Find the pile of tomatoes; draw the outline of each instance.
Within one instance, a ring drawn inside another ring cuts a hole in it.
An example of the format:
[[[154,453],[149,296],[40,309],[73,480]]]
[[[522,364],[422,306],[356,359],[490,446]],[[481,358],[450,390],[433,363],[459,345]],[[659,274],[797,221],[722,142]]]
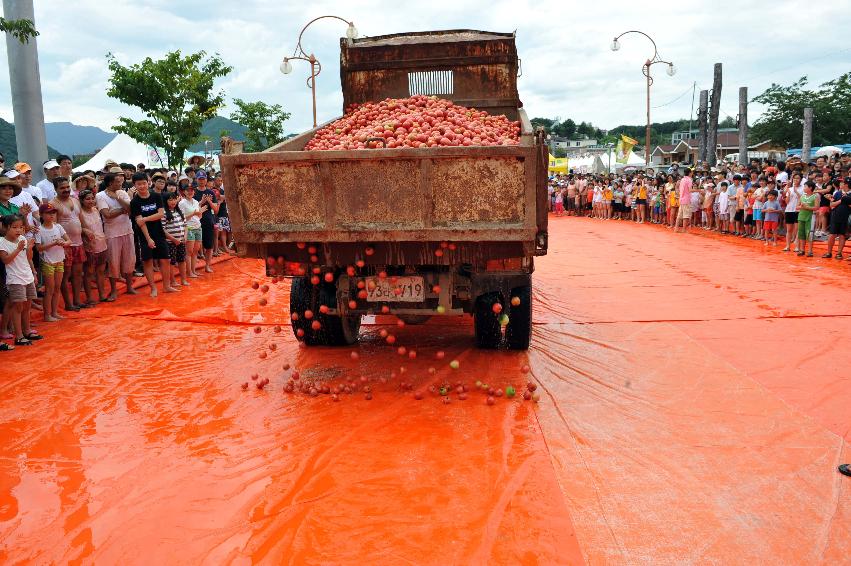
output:
[[[511,121],[504,115],[493,116],[483,111],[467,108],[434,96],[416,95],[405,99],[387,99],[374,103],[354,104],[347,108],[344,117],[319,129],[311,140],[305,146],[304,150],[348,150],[382,148],[405,148],[467,146],[496,146],[515,145],[519,144],[520,126],[518,121]]]

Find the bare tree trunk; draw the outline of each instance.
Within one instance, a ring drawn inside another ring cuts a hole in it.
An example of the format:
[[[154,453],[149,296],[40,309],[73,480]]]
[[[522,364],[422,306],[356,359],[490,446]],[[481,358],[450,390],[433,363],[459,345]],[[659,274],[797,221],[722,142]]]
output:
[[[11,89],[11,93],[18,159],[31,165],[34,182],[43,179],[42,163],[47,159],[47,148],[37,46],[37,40],[34,36],[27,42],[21,42],[7,32],[6,41]],[[34,22],[33,0],[3,0],[4,15],[8,20],[27,19]]]
[[[747,99],[747,87],[740,87],[739,92],[739,164],[746,165],[749,163],[748,154],[748,134],[747,111],[748,102]]]
[[[711,96],[711,106],[709,114],[709,121],[707,137],[707,156],[709,165],[714,166],[717,162],[717,148],[718,122],[720,110],[720,104],[722,88],[722,64],[717,62],[714,66],[713,86]]]
[[[803,138],[801,160],[805,163],[809,163],[812,141],[812,129],[814,112],[812,108],[804,108],[804,121]]]
[[[708,90],[702,90],[700,93],[698,120],[698,161],[705,163],[707,160],[707,123],[708,101]]]

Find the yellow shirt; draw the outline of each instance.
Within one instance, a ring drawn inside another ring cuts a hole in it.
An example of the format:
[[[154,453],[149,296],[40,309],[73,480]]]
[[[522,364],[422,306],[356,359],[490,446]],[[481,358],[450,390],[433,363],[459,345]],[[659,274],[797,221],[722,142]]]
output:
[[[647,197],[647,191],[646,186],[642,185],[639,188],[639,193],[637,198],[642,199],[646,199]]]
[[[610,187],[606,187],[604,191],[604,200],[612,200],[613,196],[613,192],[611,188]]]

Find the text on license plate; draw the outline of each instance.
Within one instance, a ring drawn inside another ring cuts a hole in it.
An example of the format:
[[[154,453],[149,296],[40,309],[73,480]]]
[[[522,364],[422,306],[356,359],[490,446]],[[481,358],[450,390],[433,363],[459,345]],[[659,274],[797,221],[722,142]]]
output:
[[[372,279],[373,285],[367,284],[367,302],[422,302],[425,298],[425,292],[424,279],[421,277],[397,277],[395,283],[390,279]]]

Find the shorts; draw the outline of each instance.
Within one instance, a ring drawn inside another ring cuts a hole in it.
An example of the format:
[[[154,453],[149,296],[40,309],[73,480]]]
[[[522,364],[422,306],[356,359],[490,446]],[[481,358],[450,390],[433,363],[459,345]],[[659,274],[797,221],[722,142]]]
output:
[[[735,212],[734,217],[734,221],[737,222],[742,222],[744,219],[744,211],[743,209],[739,209]]]
[[[753,220],[756,221],[761,221],[763,220],[763,216],[762,211],[761,209],[754,209],[753,212]]]
[[[841,214],[834,211],[832,212],[830,220],[829,233],[833,235],[845,235],[849,229],[848,222],[849,216],[846,214]]]
[[[766,232],[771,231],[776,231],[778,227],[778,221],[774,220],[769,221],[768,220],[764,221],[764,228]]]
[[[813,220],[811,216],[809,219],[803,220],[799,219],[797,225],[797,230],[798,238],[802,240],[808,240],[812,238]]]
[[[636,204],[639,205],[646,205],[646,199],[639,198],[636,200]]]
[[[746,214],[744,224],[747,226],[753,226],[755,223],[753,214]]]
[[[824,214],[829,214],[830,210],[830,207],[828,206],[823,206],[818,209],[819,213]]]
[[[187,241],[202,241],[202,228],[191,228],[191,227],[187,229]]]
[[[169,257],[171,265],[177,265],[186,261],[186,247],[184,242],[177,244],[172,242],[168,242],[168,249]]]
[[[653,213],[656,214],[660,214],[661,212],[661,206],[659,205],[654,205],[653,208]]]
[[[728,203],[727,212],[729,216],[730,220],[734,218],[737,211],[737,203],[733,202],[732,203]]]
[[[107,264],[108,254],[108,250],[104,250],[96,253],[91,252],[87,252],[86,266],[87,268],[91,267],[96,268]]]
[[[218,230],[226,232],[231,232],[231,228],[229,218],[225,217],[220,217],[217,222]]]
[[[50,277],[57,273],[64,273],[65,269],[65,261],[53,263],[42,261],[40,266],[42,274],[47,277]]]
[[[81,244],[80,246],[71,246],[65,249],[65,269],[68,270],[75,264],[85,264],[87,256],[84,248]]]
[[[141,260],[145,262],[153,260],[168,260],[169,256],[168,241],[164,239],[154,240],[155,247],[151,248],[146,241],[142,242],[141,251]]]
[[[214,227],[212,221],[207,221],[201,220],[202,240],[202,246],[204,250],[213,249],[214,245],[214,237],[215,239]]]
[[[790,224],[796,224],[798,221],[798,212],[785,212],[784,215],[785,222],[787,225]]]
[[[111,278],[117,279],[126,274],[130,274],[135,270],[136,258],[133,234],[127,234],[122,236],[107,238],[107,249],[108,273]]]
[[[11,303],[17,303],[24,302],[35,299],[37,296],[35,285],[33,282],[26,285],[22,284],[11,284],[7,286],[8,288],[9,299]]]
[[[690,204],[681,204],[678,212],[677,219],[690,219],[691,211]]]
[[[568,197],[564,202],[565,208],[568,210],[575,210],[576,206],[575,197]]]
[[[8,289],[6,285],[6,276],[5,265],[0,261],[0,309],[2,309],[9,295],[8,293]]]

